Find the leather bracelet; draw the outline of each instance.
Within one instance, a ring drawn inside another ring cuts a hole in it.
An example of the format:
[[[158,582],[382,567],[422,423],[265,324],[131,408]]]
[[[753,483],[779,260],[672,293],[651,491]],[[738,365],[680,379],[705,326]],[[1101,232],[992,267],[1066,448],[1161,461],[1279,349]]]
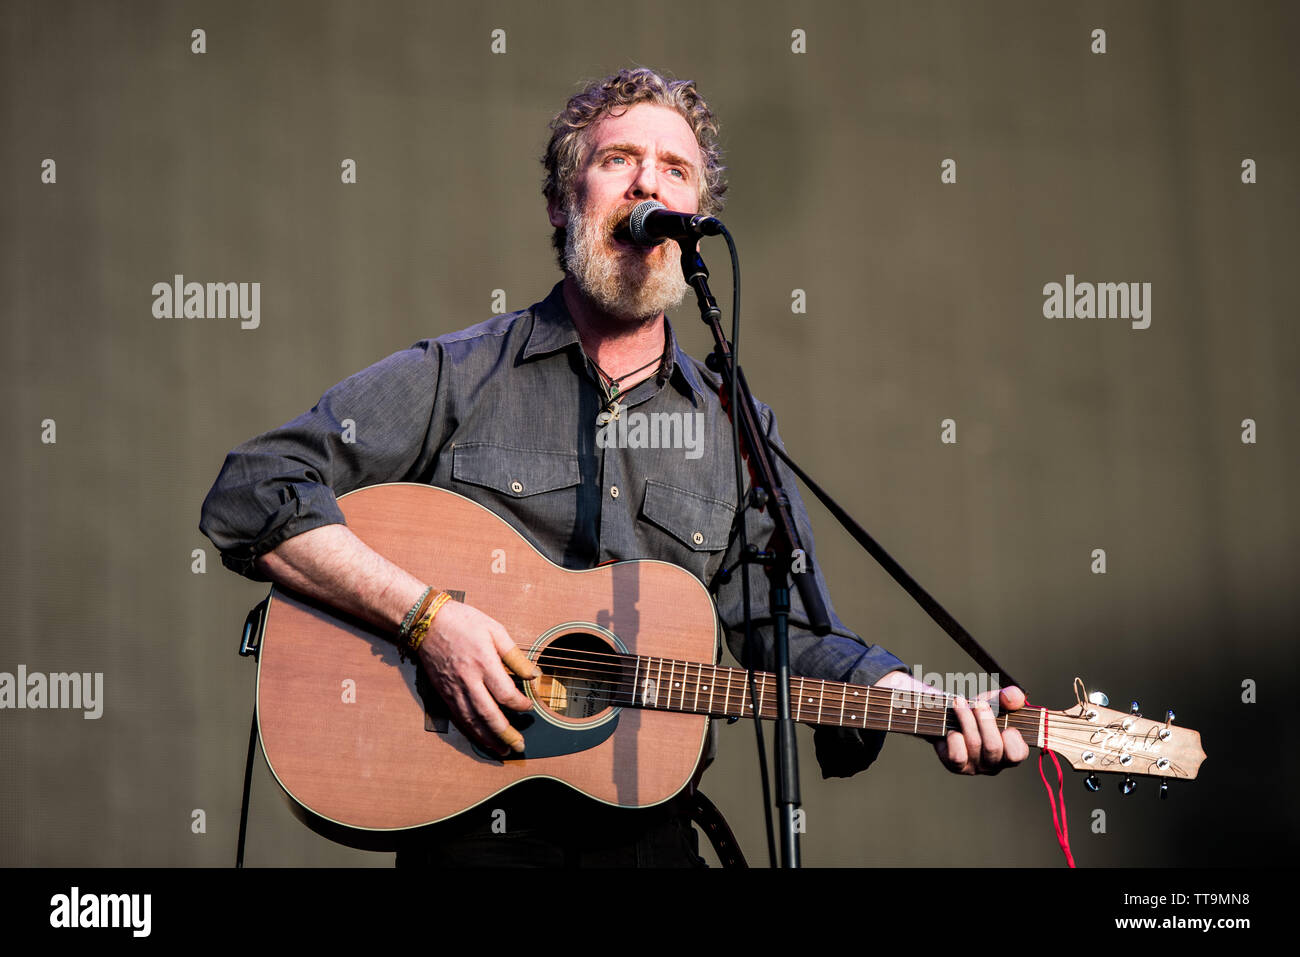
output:
[[[409,646],[409,652],[414,655],[427,634],[437,613],[447,601],[451,601],[451,595],[445,591],[441,591],[433,601],[430,608],[412,630]]]

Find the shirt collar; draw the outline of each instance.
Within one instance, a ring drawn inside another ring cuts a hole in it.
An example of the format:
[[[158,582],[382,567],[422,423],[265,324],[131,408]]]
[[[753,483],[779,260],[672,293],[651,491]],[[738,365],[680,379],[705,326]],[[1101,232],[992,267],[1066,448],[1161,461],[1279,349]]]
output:
[[[522,355],[524,360],[557,352],[574,345],[581,347],[581,341],[564,302],[562,281],[556,284],[545,299],[531,307],[532,325]]]
[[[545,299],[531,308],[532,324],[521,358],[525,360],[558,352],[576,345],[581,349],[581,340],[571,318],[563,297],[563,281],[556,284]],[[703,400],[706,392],[697,370],[679,346],[669,321],[665,316],[665,327],[669,345],[669,377],[679,385],[683,384]]]
[[[669,344],[670,378],[676,377],[683,381],[696,395],[702,401],[706,395],[706,390],[692,361],[679,347],[669,319],[665,316],[665,323]]]

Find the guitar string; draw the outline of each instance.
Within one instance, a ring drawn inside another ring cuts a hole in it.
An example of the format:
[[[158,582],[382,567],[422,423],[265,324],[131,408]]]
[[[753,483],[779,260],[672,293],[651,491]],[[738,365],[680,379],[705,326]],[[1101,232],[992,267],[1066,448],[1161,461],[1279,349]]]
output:
[[[1109,726],[1101,726],[1071,718],[1059,712],[1047,712],[1058,716],[1048,727],[1048,736],[1053,742],[1077,744],[1081,747],[1098,744],[1093,739],[1100,732],[1118,730]],[[600,700],[617,705],[635,705],[637,698],[637,689],[625,681],[611,681],[608,672],[595,669],[570,668],[566,674],[573,676],[584,674],[594,676],[594,679],[614,692],[602,695]],[[869,719],[874,718],[878,720],[896,711],[892,703],[894,693],[900,693],[900,689],[888,689],[859,686],[839,685],[842,690],[862,688],[867,692],[867,708],[855,708],[850,713],[863,712]],[[1048,709],[1032,707],[1009,713],[1009,721],[1003,730],[1013,727],[1023,732],[1037,734],[1040,728],[1040,719],[1029,713]],[[938,734],[947,727],[937,707],[921,706],[922,716],[913,729],[916,734],[929,733]],[[696,680],[684,677],[686,687],[679,692],[679,699],[697,692],[701,694],[710,687],[703,684],[697,676]],[[734,677],[742,680],[741,698],[747,697],[747,680],[744,672],[739,672],[734,669],[725,669]],[[568,658],[552,653],[547,662],[568,660],[586,664],[586,658]],[[822,694],[822,711],[828,701],[834,711],[834,687],[829,694]],[[659,709],[678,711],[685,713],[708,714],[713,712],[700,712],[684,706],[675,709],[671,708]],[[1086,737],[1076,737],[1063,733],[1067,730],[1082,730],[1086,732]],[[760,711],[761,717],[776,717],[763,706]],[[886,695],[891,701],[884,704],[871,699]],[[840,726],[857,724],[856,717],[844,722],[839,722]],[[796,702],[795,713],[802,713],[804,702]],[[945,702],[954,702],[957,696],[944,694]],[[745,700],[742,705],[752,714],[752,706]],[[688,666],[697,663],[677,661],[676,665]],[[844,698],[843,702],[846,709],[853,703]],[[1150,737],[1149,733],[1134,735],[1134,737]],[[665,695],[666,700],[671,700],[672,690]],[[766,691],[767,679],[760,678]],[[631,660],[631,656],[610,656]],[[949,731],[959,731],[960,727],[952,727]],[[680,688],[683,682],[677,682],[675,686]],[[920,730],[922,721],[926,731]],[[824,722],[832,726],[837,722]],[[896,713],[905,714],[900,708]],[[714,689],[720,683],[714,681]],[[945,712],[955,709],[946,707]],[[665,658],[665,663],[674,664]],[[729,691],[724,701],[730,698]]]
[[[587,659],[567,657],[551,654],[547,660],[553,674],[563,668],[565,674],[571,677],[585,676],[594,683],[628,693],[635,693],[635,678],[628,680],[626,668],[621,668],[618,675],[612,675],[610,671],[598,668],[555,665],[560,662],[575,662],[580,665],[588,665]],[[847,697],[848,692],[865,693],[868,705],[872,704],[871,699],[885,695],[893,702],[895,694],[914,694],[924,697],[932,697],[925,692],[852,685],[828,680],[823,688],[815,689],[824,702],[834,703],[835,692],[839,690],[844,706],[859,705]],[[668,667],[669,680],[674,680],[678,669],[682,670],[682,681],[675,681],[675,687],[680,687],[684,681],[690,689],[708,690],[710,686],[698,671],[693,678],[688,674],[691,666],[700,667],[698,663],[662,660]],[[747,688],[746,672],[735,669],[723,668],[721,676],[714,677],[712,687],[717,688],[725,683],[734,688],[731,679],[741,682]],[[933,697],[940,697],[947,703],[955,702],[957,696],[935,691]],[[652,662],[646,673],[647,679],[652,672],[662,678],[663,667],[656,668]],[[776,677],[759,675],[758,679],[766,691],[769,680]],[[920,705],[921,710],[938,710],[937,705]],[[807,693],[807,688],[793,695],[797,698]],[[808,679],[821,684],[823,679]],[[854,706],[855,712],[864,709]],[[629,657],[627,663],[635,660]]]
[[[834,694],[836,690],[843,692],[860,690],[866,692],[868,709],[878,706],[886,711],[894,710],[893,702],[895,694],[913,694],[928,696],[927,692],[851,685],[828,680],[826,689],[815,689],[822,699],[824,708],[826,701],[834,707]],[[636,691],[634,681],[626,680],[626,669],[621,669],[618,679],[614,681],[608,671],[595,668],[569,667],[566,672],[570,676],[588,675],[590,679],[618,692],[635,696]],[[662,664],[659,668],[653,668],[653,659],[641,659],[651,664],[646,673],[648,677],[652,669],[657,675],[662,677],[662,665],[669,665],[670,680],[674,679],[677,668],[681,667],[683,680],[674,684],[680,688],[683,682],[688,686],[687,695],[697,688],[704,690],[708,689],[698,671],[693,679],[689,674],[690,666],[701,667],[699,663],[668,659],[661,659]],[[1060,716],[1058,722],[1093,732],[1113,729],[1077,719],[1060,712],[1049,712]],[[747,691],[747,673],[738,669],[722,668],[724,681],[730,678],[739,680]],[[548,657],[548,664],[556,662],[574,662],[584,665],[589,664],[589,659],[557,655],[552,652]],[[934,696],[941,696],[945,704],[944,711],[954,709],[950,706],[959,696],[934,691]],[[920,710],[937,714],[939,710],[937,706],[921,705]],[[758,679],[767,691],[769,675],[759,675]],[[614,656],[625,663],[635,661],[635,656]],[[883,704],[871,699],[886,696],[891,700]],[[843,697],[845,708],[854,703]],[[1011,716],[1024,713],[1023,709],[1017,709]],[[724,683],[715,678],[713,687]],[[821,684],[822,679],[808,679]],[[1030,710],[1048,710],[1040,708],[1030,708]],[[1149,733],[1134,736],[1149,736]]]
[[[834,726],[870,728],[872,720],[879,724],[897,723],[896,731],[934,737],[941,734],[962,731],[955,720],[945,721],[935,713],[923,713],[918,721],[914,719],[912,729],[907,728],[908,718],[895,715],[891,723],[889,708],[871,706],[867,709],[855,709],[852,716],[843,721],[829,720],[814,721],[810,723]],[[616,706],[638,706],[636,694],[624,691],[620,693],[603,693],[582,695],[584,700]],[[1049,728],[1047,739],[1054,743],[1099,746],[1090,739],[1097,729],[1089,726],[1090,736],[1083,738],[1070,736],[1056,727]],[[1036,737],[1040,729],[1040,717],[1021,712],[1022,721],[1005,726],[999,730],[1015,730]],[[666,705],[662,708],[655,705],[647,709],[703,716],[732,716],[732,712],[720,710],[714,711],[692,707]],[[769,701],[760,709],[760,716],[767,719],[777,718],[774,702]],[[797,705],[791,719],[806,722],[812,715],[804,715]],[[554,710],[557,695],[540,695]],[[746,702],[747,713],[752,715],[752,707]],[[693,689],[687,688],[684,693],[690,697]],[[858,718],[858,713],[866,716],[861,722]],[[1028,711],[1040,711],[1045,709],[1031,708]]]
[[[1146,759],[1146,765],[1118,768],[1110,766],[1113,762],[1088,766],[1079,770],[1094,770],[1106,773],[1124,773],[1142,776],[1165,777],[1178,777],[1187,774],[1180,763],[1172,762],[1166,770],[1170,773],[1162,775],[1150,769],[1157,759],[1149,755],[1142,755],[1137,760]],[[1077,744],[1082,751],[1089,745],[1098,746],[1095,742],[1059,733],[1049,731],[1043,749],[1056,750],[1065,744]],[[927,716],[924,723],[919,723],[909,731],[903,726],[893,730],[925,737],[937,737],[946,726],[935,723],[936,719],[932,716]],[[635,705],[635,697],[630,700],[609,695],[589,695],[587,700],[614,706]],[[685,709],[668,707],[662,708],[654,707],[647,709],[672,713],[691,713],[702,717],[709,716],[711,712],[692,712]],[[776,718],[775,714],[763,709],[762,718]],[[1018,730],[1034,732],[1038,730],[1037,726]],[[1098,729],[1089,724],[1088,729],[1095,734]],[[551,708],[555,707],[554,696],[550,699]],[[1046,709],[1032,707],[1028,710],[1041,711]],[[948,732],[960,730],[949,727]],[[1038,720],[1030,718],[1036,725]]]
[[[1171,773],[1167,775],[1160,775],[1148,769],[1157,759],[1146,754],[1147,765],[1145,770],[1141,765],[1121,769],[1103,765],[1089,766],[1093,769],[1109,773],[1127,773],[1142,776],[1161,776],[1176,777],[1185,773],[1181,765],[1172,761],[1168,768]],[[936,718],[931,715],[913,727],[909,733],[901,724],[897,731],[925,737],[938,737],[943,730],[960,731],[935,722]],[[1075,743],[1082,749],[1089,745],[1097,747],[1096,742],[1072,737],[1052,730],[1048,732],[1044,748],[1048,750],[1056,750],[1056,746]],[[617,706],[635,705],[635,697],[628,699],[610,695],[587,695],[586,700]],[[694,712],[684,708],[674,708],[668,706],[664,708],[653,707],[648,709],[673,713],[695,714],[702,717],[707,716],[712,712]],[[1015,728],[1022,731],[1037,732],[1037,719],[1029,718],[1035,726]],[[775,714],[763,709],[761,717],[776,718]],[[1088,725],[1091,736],[1101,729]],[[555,708],[554,696],[550,696],[550,707]],[[1047,709],[1032,707],[1028,710],[1042,711]],[[880,714],[875,714],[876,719],[880,721]]]

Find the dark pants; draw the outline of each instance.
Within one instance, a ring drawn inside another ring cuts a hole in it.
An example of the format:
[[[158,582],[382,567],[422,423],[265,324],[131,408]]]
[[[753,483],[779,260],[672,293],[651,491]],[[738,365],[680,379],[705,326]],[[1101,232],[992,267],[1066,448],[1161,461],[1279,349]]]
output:
[[[686,803],[681,796],[656,807],[630,810],[610,807],[582,796],[566,786],[549,781],[531,781],[519,785],[448,821],[415,832],[397,852],[397,868],[485,867],[705,867],[698,853],[698,837],[686,814]]]

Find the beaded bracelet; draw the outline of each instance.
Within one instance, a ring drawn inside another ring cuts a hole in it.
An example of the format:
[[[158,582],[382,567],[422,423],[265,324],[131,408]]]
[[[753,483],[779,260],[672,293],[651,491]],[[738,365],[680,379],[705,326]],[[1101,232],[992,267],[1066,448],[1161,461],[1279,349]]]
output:
[[[398,632],[398,640],[400,644],[408,639],[412,624],[417,621],[426,600],[432,592],[432,588],[428,587],[413,605],[402,622]]]

